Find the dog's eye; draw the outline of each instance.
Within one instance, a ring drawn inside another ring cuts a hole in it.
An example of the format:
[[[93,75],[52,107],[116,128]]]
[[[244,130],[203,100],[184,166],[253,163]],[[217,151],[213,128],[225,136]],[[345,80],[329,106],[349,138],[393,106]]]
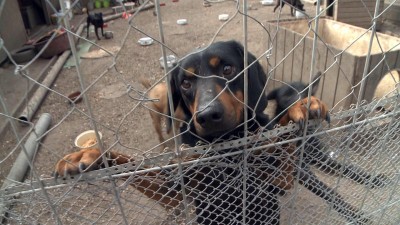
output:
[[[181,84],[181,87],[186,90],[191,88],[191,82],[188,80],[183,80]]]
[[[233,67],[229,65],[225,65],[223,68],[223,74],[226,75],[231,75],[233,73],[234,69]]]

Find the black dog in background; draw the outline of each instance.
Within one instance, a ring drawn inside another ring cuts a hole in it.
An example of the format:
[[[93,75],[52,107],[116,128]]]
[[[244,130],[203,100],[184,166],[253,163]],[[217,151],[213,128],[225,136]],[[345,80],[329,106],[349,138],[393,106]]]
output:
[[[90,14],[89,11],[90,10],[86,10],[88,16],[87,17],[87,39],[89,36],[89,28],[91,24],[95,27],[95,33],[99,41],[100,39],[100,38],[98,34],[98,28],[101,28],[102,35],[104,38],[103,26],[104,24],[103,15],[101,12],[99,13]]]
[[[340,174],[349,179],[357,183],[365,185],[371,188],[377,188],[385,186],[389,180],[385,175],[381,174],[374,176],[354,165],[348,164],[343,164],[335,160],[329,156],[327,147],[322,143],[318,137],[308,137],[306,141],[299,141],[297,144],[297,152],[300,153],[300,149],[304,144],[304,150],[302,155],[303,159],[300,165],[297,165],[295,173],[299,174],[299,183],[324,200],[332,205],[334,209],[351,222],[366,222],[369,220],[364,217],[363,213],[349,203],[338,193],[335,190],[324,183],[311,171],[311,166],[316,166],[317,169],[325,173],[332,174]],[[296,102],[307,97],[308,95],[309,86],[301,82],[293,82],[274,90],[267,95],[267,99],[276,101],[277,106],[274,120],[279,121],[286,113],[287,109]],[[320,82],[321,72],[318,72],[312,79],[311,95],[314,96],[317,90]],[[313,129],[308,129],[308,133],[312,133]],[[326,121],[330,121],[329,117]]]
[[[304,8],[304,4],[300,1],[302,0],[277,0],[275,6],[273,10],[274,14],[276,10],[280,6],[283,8],[285,4],[286,3],[290,5],[291,5],[291,15],[294,16],[294,13],[296,9],[301,11],[305,11]],[[282,6],[281,6],[281,2],[282,2]]]

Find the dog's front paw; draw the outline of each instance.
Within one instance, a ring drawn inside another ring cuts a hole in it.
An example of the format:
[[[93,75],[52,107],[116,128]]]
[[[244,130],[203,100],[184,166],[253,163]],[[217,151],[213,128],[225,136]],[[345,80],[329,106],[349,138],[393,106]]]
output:
[[[65,156],[60,160],[57,163],[55,167],[54,176],[56,177],[60,176],[65,177],[65,176],[77,174],[82,172],[91,170],[96,169],[101,161],[100,157],[101,154],[99,149],[84,149],[77,152],[72,153]]]
[[[323,119],[329,122],[330,122],[330,118],[328,110],[328,108],[325,103],[324,103],[319,99],[311,95],[310,100],[310,106],[307,114],[307,107],[309,99],[305,98],[297,102],[292,106],[288,109],[287,113],[283,116],[279,122],[282,125],[286,125],[291,121],[292,121],[299,124],[301,128],[305,126],[304,125],[308,115],[310,120],[311,119]]]

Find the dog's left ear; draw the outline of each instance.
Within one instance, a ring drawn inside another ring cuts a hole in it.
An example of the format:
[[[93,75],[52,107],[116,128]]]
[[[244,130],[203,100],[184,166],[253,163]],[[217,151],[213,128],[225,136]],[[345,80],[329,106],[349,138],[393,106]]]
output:
[[[186,118],[187,117],[191,117],[190,112],[186,105],[183,102],[182,95],[180,91],[179,74],[182,70],[179,64],[178,63],[177,67],[175,63],[172,70],[170,73],[170,84],[174,109],[176,112],[177,107],[180,106]],[[167,120],[167,128],[172,126],[172,120]],[[166,107],[168,108],[168,115],[171,115],[170,107]],[[168,104],[170,104],[169,97],[168,99]]]
[[[266,83],[266,75],[260,63],[257,61],[255,56],[248,51],[248,65],[252,64],[248,69],[248,75],[249,79],[248,91],[249,89],[248,98],[249,100],[248,105],[255,111],[256,115],[262,114],[266,107],[268,102],[264,90]],[[240,55],[244,58],[244,50],[243,46],[239,43],[235,41],[231,41],[231,43],[237,50]]]
[[[178,82],[178,78],[180,70],[180,69],[179,65],[174,64],[173,67],[174,67],[170,73],[170,84],[172,96],[174,109],[175,111],[181,100],[181,95]]]

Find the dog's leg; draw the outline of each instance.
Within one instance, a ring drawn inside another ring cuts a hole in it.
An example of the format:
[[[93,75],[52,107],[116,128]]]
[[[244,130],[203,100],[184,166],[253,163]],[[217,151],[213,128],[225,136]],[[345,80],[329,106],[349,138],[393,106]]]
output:
[[[95,26],[95,32],[96,36],[98,39],[99,41],[100,39],[100,38],[98,34],[98,27]]]
[[[278,8],[280,3],[279,2],[278,0],[277,3],[274,8],[273,10],[274,14],[277,8]]]
[[[277,0],[277,2],[273,10],[274,14],[276,10],[279,6],[280,7],[283,8],[284,4],[285,4],[284,1],[280,0]]]
[[[311,165],[315,165],[319,170],[326,173],[337,174],[341,174],[346,177],[360,184],[367,185],[368,187],[375,188],[382,187],[389,183],[389,178],[382,174],[378,174],[377,176],[373,176],[359,167],[352,165],[345,165],[333,159],[327,154],[323,151],[326,149],[319,139],[314,137],[309,137],[306,142],[305,151],[303,156],[307,164]]]
[[[89,36],[89,32],[90,24],[90,20],[88,16],[87,21],[87,39]]]
[[[161,171],[156,172],[149,172],[134,176],[130,184],[145,195],[150,198],[158,202],[159,204],[168,209],[174,208],[178,206],[182,200],[182,197],[180,193],[169,187],[169,183],[164,179]],[[101,154],[99,149],[83,149],[81,150],[67,155],[56,164],[55,171],[55,176],[65,176],[77,174],[86,171],[94,170],[100,168],[101,162]],[[112,165],[118,165],[128,163],[132,163],[134,159],[126,155],[114,152],[109,152],[108,157],[108,162]],[[127,177],[124,179],[131,178],[132,177]]]
[[[163,143],[165,139],[164,138],[162,134],[161,122],[161,117],[162,115],[156,112],[150,111],[150,115],[152,119],[153,125],[158,136],[159,142],[162,143]]]
[[[389,178],[383,174],[378,174],[377,176],[373,176],[360,168],[357,167],[352,165],[347,165],[349,166],[344,166],[345,168],[343,172],[343,175],[356,182],[361,184],[366,185],[369,187],[374,188],[384,187],[388,182],[389,184]],[[329,166],[330,168],[329,163],[336,163],[338,162],[331,160],[334,162],[328,162],[328,168]],[[340,165],[341,168],[344,165]]]
[[[365,224],[369,222],[369,219],[364,216],[363,212],[362,212],[350,204],[345,201],[341,195],[340,195],[334,190],[318,179],[310,170],[304,169],[307,166],[301,166],[301,169],[298,170],[299,176],[299,183],[305,187],[313,193],[332,205],[333,208],[341,215],[351,222],[357,224],[361,222]]]
[[[105,24],[102,24],[101,27],[101,31],[103,38],[104,36],[103,25]]]

